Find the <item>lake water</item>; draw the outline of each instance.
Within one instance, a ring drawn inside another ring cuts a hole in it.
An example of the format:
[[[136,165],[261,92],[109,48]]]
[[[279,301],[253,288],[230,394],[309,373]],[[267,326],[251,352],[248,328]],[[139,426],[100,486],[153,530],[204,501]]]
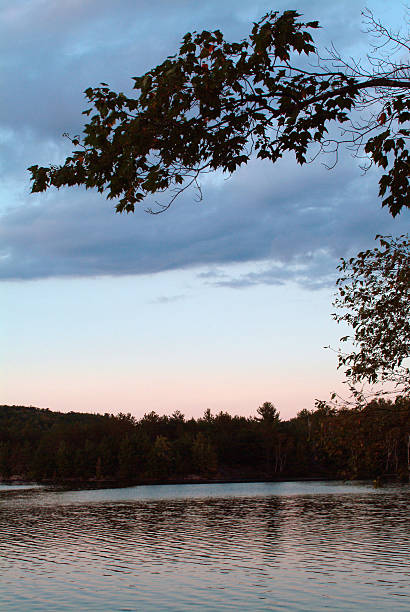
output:
[[[43,488],[0,487],[0,609],[17,611],[52,610],[140,611],[167,610],[292,610],[303,611],[334,610],[410,610],[410,486],[373,489],[370,485],[324,483],[273,483],[149,486],[87,491],[61,491]]]

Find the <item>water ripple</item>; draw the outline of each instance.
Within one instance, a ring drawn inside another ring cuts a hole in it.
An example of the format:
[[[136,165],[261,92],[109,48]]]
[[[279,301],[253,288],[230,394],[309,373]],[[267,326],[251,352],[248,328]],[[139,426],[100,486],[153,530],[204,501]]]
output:
[[[164,487],[164,497],[160,497],[160,486],[100,491],[61,492],[34,489],[26,492],[0,493],[0,608],[19,611],[46,610],[245,610],[405,610],[410,608],[410,492],[408,487],[374,490],[365,486],[301,484],[293,483],[283,487],[259,483],[236,486],[221,486],[195,485],[189,498],[189,487]]]

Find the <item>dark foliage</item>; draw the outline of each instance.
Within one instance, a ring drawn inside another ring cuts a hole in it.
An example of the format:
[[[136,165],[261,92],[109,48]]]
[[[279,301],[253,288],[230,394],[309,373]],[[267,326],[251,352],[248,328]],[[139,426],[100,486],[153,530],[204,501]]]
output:
[[[353,336],[344,336],[341,341],[352,341],[354,349],[349,353],[339,351],[339,367],[345,367],[347,377],[354,384],[358,382],[367,381],[371,383],[384,382],[394,383],[399,393],[408,395],[410,388],[410,370],[405,365],[410,352],[410,243],[408,235],[403,235],[396,238],[389,236],[375,236],[381,246],[360,253],[355,257],[348,260],[342,259],[338,269],[344,275],[337,280],[338,291],[334,304],[339,311],[332,316],[338,322],[346,323],[353,329]]]
[[[333,49],[327,58],[315,47],[311,32],[320,26],[316,21],[303,23],[297,11],[270,12],[254,25],[248,39],[233,43],[227,42],[220,30],[186,33],[178,52],[142,76],[134,78],[135,97],[112,91],[106,83],[84,91],[90,106],[83,114],[91,117],[84,129],[84,136],[71,138],[75,149],[62,166],[30,167],[33,192],[41,192],[51,187],[82,185],[96,190],[117,201],[116,210],[130,212],[148,195],[168,192],[167,204],[159,205],[155,213],[167,208],[178,195],[192,184],[201,192],[198,180],[203,173],[217,170],[232,173],[253,156],[275,162],[291,151],[299,164],[305,164],[324,152],[335,155],[330,165],[336,163],[339,146],[346,145],[367,164],[375,164],[384,171],[379,183],[380,197],[393,216],[409,205],[409,156],[407,144],[410,132],[407,127],[410,111],[408,62],[398,59],[401,50],[403,58],[408,57],[409,44],[405,35],[396,35],[377,21],[369,11],[364,14],[370,31],[377,38],[367,58],[346,62]]]
[[[395,404],[385,400],[372,401],[362,409],[337,411],[321,402],[316,410],[299,412],[298,417],[282,422],[275,408],[267,401],[258,412],[259,417],[244,418],[221,412],[213,416],[208,410],[201,419],[186,419],[179,411],[170,416],[160,416],[153,412],[138,420],[128,414],[100,415],[77,413],[57,413],[32,407],[0,406],[0,475],[3,479],[16,478],[40,481],[110,481],[125,482],[179,481],[201,479],[268,479],[298,477],[377,477],[386,474],[408,478],[410,455],[410,399],[397,398]]]

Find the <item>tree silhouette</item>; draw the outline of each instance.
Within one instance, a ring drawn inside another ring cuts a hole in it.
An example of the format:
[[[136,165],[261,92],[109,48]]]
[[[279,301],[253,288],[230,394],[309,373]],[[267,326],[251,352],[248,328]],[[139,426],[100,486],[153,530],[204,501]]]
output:
[[[353,336],[343,336],[341,342],[353,341],[353,349],[346,353],[339,351],[339,367],[345,367],[347,377],[353,384],[364,381],[372,383],[381,382],[394,382],[401,393],[408,393],[410,389],[410,371],[405,362],[409,355],[410,349],[410,245],[408,234],[395,238],[388,236],[377,236],[380,246],[361,252],[355,257],[348,260],[342,259],[338,269],[344,275],[337,280],[338,290],[334,303],[338,311],[333,316],[337,322],[347,323],[353,329]]]
[[[81,185],[98,190],[109,198],[118,200],[115,210],[130,212],[148,195],[167,192],[167,201],[149,212],[160,212],[169,207],[178,195],[193,184],[201,195],[200,178],[203,173],[219,170],[231,174],[254,156],[275,162],[290,150],[301,165],[313,160],[321,153],[333,153],[334,157],[330,165],[336,163],[339,147],[346,144],[358,156],[364,156],[364,167],[374,164],[384,170],[379,183],[382,202],[394,216],[410,205],[408,174],[410,160],[407,145],[410,132],[405,126],[410,116],[410,79],[408,62],[399,58],[400,51],[408,58],[409,45],[408,37],[390,31],[367,11],[364,15],[372,40],[372,50],[365,60],[347,62],[332,48],[325,57],[314,44],[311,32],[319,27],[318,21],[303,23],[297,11],[270,12],[254,25],[248,38],[239,42],[228,43],[219,30],[187,33],[178,52],[140,77],[134,77],[135,97],[112,91],[105,82],[84,92],[91,107],[83,112],[91,118],[84,128],[84,135],[71,138],[75,149],[62,166],[30,167],[33,193],[44,191],[50,187]]]

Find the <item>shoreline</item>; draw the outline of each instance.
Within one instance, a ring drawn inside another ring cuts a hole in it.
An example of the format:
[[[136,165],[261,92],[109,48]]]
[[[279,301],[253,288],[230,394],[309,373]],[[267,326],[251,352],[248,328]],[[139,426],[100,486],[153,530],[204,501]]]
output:
[[[376,480],[371,478],[362,478],[358,479],[344,478],[336,475],[330,476],[320,476],[316,475],[307,477],[269,478],[226,478],[210,479],[202,478],[168,479],[147,479],[135,481],[125,480],[100,479],[86,480],[48,480],[38,481],[22,479],[0,479],[0,485],[35,486],[50,486],[62,488],[104,489],[111,488],[123,488],[139,486],[155,486],[178,485],[207,484],[229,484],[299,482],[329,482],[333,481],[358,482],[376,482]],[[391,482],[399,482],[399,479],[391,477],[376,479],[381,484]]]

